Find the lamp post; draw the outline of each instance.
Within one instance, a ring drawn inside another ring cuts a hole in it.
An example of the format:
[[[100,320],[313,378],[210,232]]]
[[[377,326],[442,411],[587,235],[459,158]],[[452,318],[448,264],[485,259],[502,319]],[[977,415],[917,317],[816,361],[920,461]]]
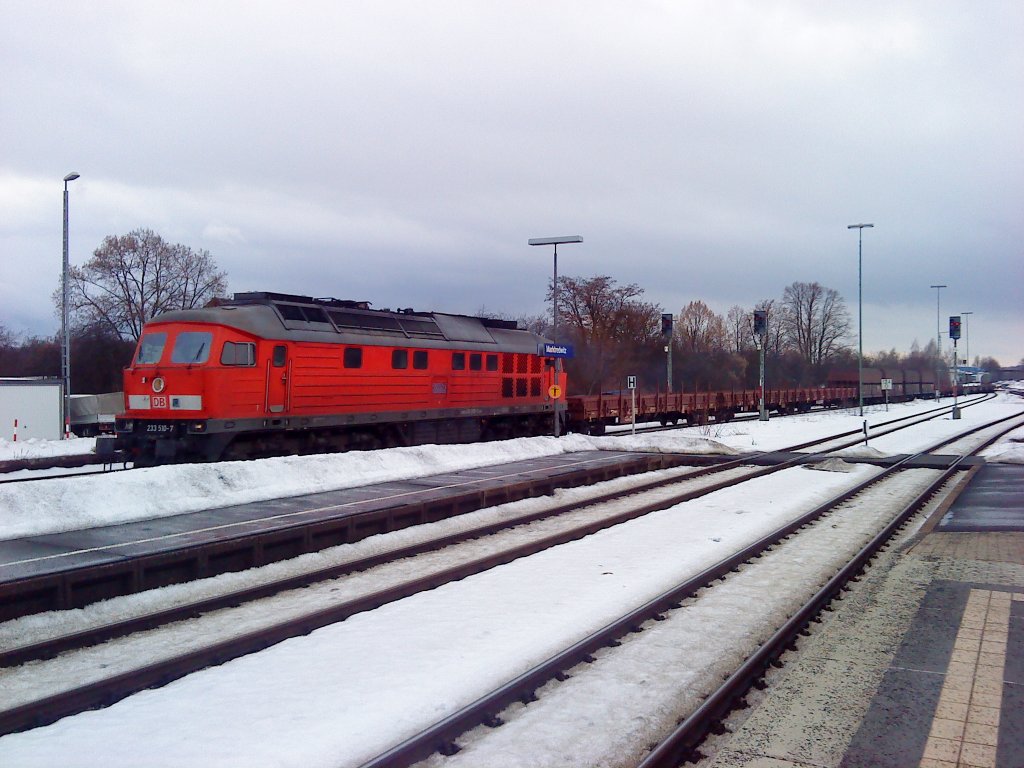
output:
[[[862,417],[863,415],[862,354],[863,350],[862,335],[862,232],[864,228],[873,228],[874,225],[870,223],[862,223],[858,224],[848,225],[848,229],[858,229],[858,390],[859,412]]]
[[[558,273],[557,248],[559,244],[582,243],[583,239],[579,235],[529,239],[527,243],[531,246],[554,245],[554,263],[552,292],[553,316],[552,342],[557,341],[558,283]],[[560,433],[559,406],[560,394],[554,398],[554,421],[553,434],[557,438]],[[560,384],[561,358],[556,356],[555,363],[554,387],[558,388]]]
[[[967,366],[971,366],[971,361],[969,353],[969,325],[968,316],[974,313],[972,311],[965,311],[960,313],[964,320],[965,351],[965,363]]]
[[[940,401],[940,395],[941,389],[939,385],[939,380],[941,377],[942,355],[941,344],[941,320],[940,303],[941,289],[948,287],[946,284],[941,285],[931,285],[930,287],[936,289],[937,293],[937,361],[936,378],[934,390],[936,402]]]
[[[62,276],[61,282],[62,290],[61,315],[62,359],[61,370],[63,395],[62,399],[61,420],[66,440],[70,435],[70,342],[68,317],[69,301],[68,297],[69,249],[69,235],[68,231],[69,217],[69,200],[68,183],[79,178],[80,174],[76,172],[71,172],[64,177],[63,208],[63,243]]]

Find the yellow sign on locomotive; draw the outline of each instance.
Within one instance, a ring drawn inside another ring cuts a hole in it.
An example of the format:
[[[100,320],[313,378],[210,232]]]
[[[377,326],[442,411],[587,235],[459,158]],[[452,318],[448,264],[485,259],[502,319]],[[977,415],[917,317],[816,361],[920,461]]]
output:
[[[558,385],[550,385],[548,392],[549,396],[553,399],[557,399],[561,397],[562,393],[562,388]]]

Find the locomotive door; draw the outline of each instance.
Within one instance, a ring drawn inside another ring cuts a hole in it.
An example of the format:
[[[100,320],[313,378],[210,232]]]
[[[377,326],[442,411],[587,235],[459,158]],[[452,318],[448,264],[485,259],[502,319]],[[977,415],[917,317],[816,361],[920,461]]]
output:
[[[448,394],[448,379],[445,377],[438,377],[434,376],[431,381],[431,402],[434,407],[445,407]]]
[[[287,347],[283,345],[274,345],[272,359],[268,361],[267,378],[267,410],[271,413],[280,413],[284,411],[286,402],[288,381],[287,352]]]

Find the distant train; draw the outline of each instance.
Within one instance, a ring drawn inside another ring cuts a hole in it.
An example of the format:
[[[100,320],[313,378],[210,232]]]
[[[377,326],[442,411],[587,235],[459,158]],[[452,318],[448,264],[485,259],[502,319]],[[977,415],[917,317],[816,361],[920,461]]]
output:
[[[889,402],[900,402],[909,400],[934,398],[937,392],[940,396],[952,395],[952,387],[947,371],[941,371],[921,369],[906,369],[891,367],[864,367],[861,372],[863,399],[866,404],[883,403],[887,398]],[[858,388],[858,369],[851,369],[833,369],[828,376],[828,385]],[[891,383],[890,389],[886,390],[881,387],[886,379]]]
[[[739,413],[759,412],[760,398],[758,389],[720,391],[664,392],[636,391],[634,416],[634,393],[627,391],[588,396],[570,396],[568,400],[569,428],[573,431],[596,435],[604,434],[608,426],[635,423],[659,422],[664,425],[682,422],[690,425],[729,422]],[[766,411],[784,415],[792,413],[806,413],[816,406],[824,408],[848,405],[857,400],[857,388],[844,386],[831,387],[779,388],[765,388],[764,403]]]
[[[164,313],[145,325],[132,363],[124,372],[125,411],[116,418],[116,446],[138,465],[298,454],[421,444],[466,442],[552,433],[556,401],[564,400],[564,388],[554,388],[555,368],[539,352],[545,339],[508,321],[431,312],[372,310],[367,303],[260,292],[235,294],[233,299],[208,308]]]

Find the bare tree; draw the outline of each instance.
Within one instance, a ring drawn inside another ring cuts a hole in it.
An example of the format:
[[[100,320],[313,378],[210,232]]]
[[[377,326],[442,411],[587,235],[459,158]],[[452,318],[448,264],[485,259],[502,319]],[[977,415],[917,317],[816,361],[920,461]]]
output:
[[[6,348],[15,346],[17,342],[17,336],[4,325],[0,325],[0,348]]]
[[[849,314],[839,293],[816,282],[810,283],[794,282],[784,290],[781,323],[786,343],[811,365],[819,365],[845,346],[843,342],[850,331]]]
[[[726,350],[729,345],[725,323],[719,315],[712,310],[701,300],[690,302],[681,312],[677,320],[676,336],[684,353],[692,353],[713,352]]]
[[[657,339],[659,328],[661,307],[640,300],[644,290],[635,284],[617,286],[615,280],[608,276],[598,276],[587,279],[559,276],[559,336],[561,341],[563,332],[572,338],[577,347],[576,356],[568,365],[571,383],[575,380],[574,390],[592,393],[605,386],[620,386],[628,370]]]
[[[737,305],[733,305],[728,311],[725,322],[729,340],[729,348],[731,352],[740,353],[751,348],[753,335],[752,313]]]
[[[199,307],[226,293],[226,273],[220,272],[208,250],[195,251],[184,245],[167,243],[159,235],[148,229],[137,229],[123,236],[108,236],[84,266],[71,268],[69,278],[69,303],[80,327],[104,327],[126,340],[137,340],[146,321],[164,311]]]

